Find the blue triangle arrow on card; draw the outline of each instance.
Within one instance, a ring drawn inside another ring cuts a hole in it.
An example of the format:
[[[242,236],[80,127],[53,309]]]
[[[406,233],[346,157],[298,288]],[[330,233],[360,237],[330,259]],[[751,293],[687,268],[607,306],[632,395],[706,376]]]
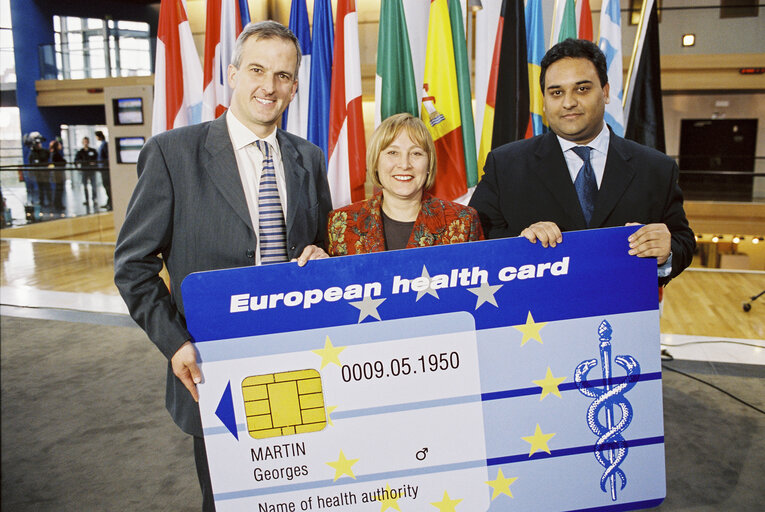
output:
[[[238,434],[232,396],[231,385],[230,381],[229,381],[219,403],[215,413],[216,415],[222,422],[238,441]]]

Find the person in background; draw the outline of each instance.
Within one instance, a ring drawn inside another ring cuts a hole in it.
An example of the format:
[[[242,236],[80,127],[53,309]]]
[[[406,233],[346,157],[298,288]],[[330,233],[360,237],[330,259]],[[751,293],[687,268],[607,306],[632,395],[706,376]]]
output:
[[[423,122],[407,113],[392,115],[381,123],[371,137],[366,158],[367,170],[371,180],[380,190],[370,198],[330,212],[328,224],[329,254],[334,256],[457,243],[484,239],[478,215],[474,209],[435,197],[428,193],[436,178],[436,153],[432,138]]]
[[[65,173],[64,169],[55,169],[50,171],[52,186],[52,205],[55,210],[60,211],[64,209],[63,199],[64,195]],[[60,139],[57,138],[49,143],[50,162],[55,167],[63,167],[67,164],[63,154],[63,148]]]
[[[38,170],[23,171],[24,180],[27,192],[27,204],[32,205],[36,204],[43,206],[45,201],[48,197],[50,184],[48,179]],[[29,155],[29,165],[36,167],[43,167],[47,165],[49,156],[48,152],[42,147],[42,143],[45,139],[36,132],[32,132],[37,134]]]
[[[102,182],[107,196],[107,202],[101,207],[108,210],[112,208],[110,171],[109,167],[108,146],[108,142],[103,132],[99,130],[95,132],[96,139],[100,142],[98,149],[98,161],[102,178]]]
[[[95,178],[95,166],[98,159],[98,154],[96,150],[89,146],[89,138],[85,136],[82,140],[83,147],[75,154],[75,163],[81,167],[81,179],[85,200],[82,204],[86,206],[86,211],[91,211],[95,210],[97,194],[97,184]],[[93,207],[91,210],[91,189],[92,191],[92,203]],[[87,183],[90,183],[90,191],[88,188]]]

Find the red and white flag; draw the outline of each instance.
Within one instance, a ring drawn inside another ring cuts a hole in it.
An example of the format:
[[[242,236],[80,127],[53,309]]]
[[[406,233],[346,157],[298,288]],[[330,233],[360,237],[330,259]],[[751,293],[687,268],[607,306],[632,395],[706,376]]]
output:
[[[152,121],[152,135],[174,128],[195,124],[201,121],[202,99],[202,67],[194,43],[185,8],[185,2],[181,0],[162,0],[160,8],[155,65],[154,101]]]
[[[593,30],[591,8],[590,10],[589,0],[577,0],[575,8],[576,23],[578,31],[578,38],[593,41]]]
[[[332,79],[331,84],[328,147],[329,160],[328,169],[328,178],[334,209],[364,199],[365,163],[365,143],[362,107],[362,94],[358,29],[358,19],[354,0],[339,0],[337,6]]]
[[[242,29],[242,25],[238,0],[207,0],[207,8],[204,63],[204,82],[202,120],[207,121],[217,118],[227,109],[230,103],[231,93],[227,78],[227,70],[230,63],[236,40]]]

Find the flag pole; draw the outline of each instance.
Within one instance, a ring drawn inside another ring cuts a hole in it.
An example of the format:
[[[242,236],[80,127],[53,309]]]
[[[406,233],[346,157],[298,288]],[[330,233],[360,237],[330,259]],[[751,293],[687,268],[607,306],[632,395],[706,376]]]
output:
[[[557,42],[555,39],[555,28],[557,19],[558,1],[559,0],[555,0],[554,3],[553,12],[552,29],[550,35],[550,43],[548,49],[555,45]]]
[[[649,0],[643,0],[642,2],[640,16],[635,38],[626,81],[623,93],[622,106],[624,109],[629,93],[629,89],[631,85],[631,80],[636,56],[639,46],[642,34],[643,25],[645,21],[646,7]]]

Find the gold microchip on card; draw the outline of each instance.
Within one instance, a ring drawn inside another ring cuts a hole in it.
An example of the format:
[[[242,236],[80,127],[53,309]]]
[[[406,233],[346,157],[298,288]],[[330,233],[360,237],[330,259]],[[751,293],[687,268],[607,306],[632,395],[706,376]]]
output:
[[[302,370],[247,377],[242,381],[242,388],[248,431],[251,437],[257,439],[318,431],[325,427],[326,419],[320,374],[315,368]]]

